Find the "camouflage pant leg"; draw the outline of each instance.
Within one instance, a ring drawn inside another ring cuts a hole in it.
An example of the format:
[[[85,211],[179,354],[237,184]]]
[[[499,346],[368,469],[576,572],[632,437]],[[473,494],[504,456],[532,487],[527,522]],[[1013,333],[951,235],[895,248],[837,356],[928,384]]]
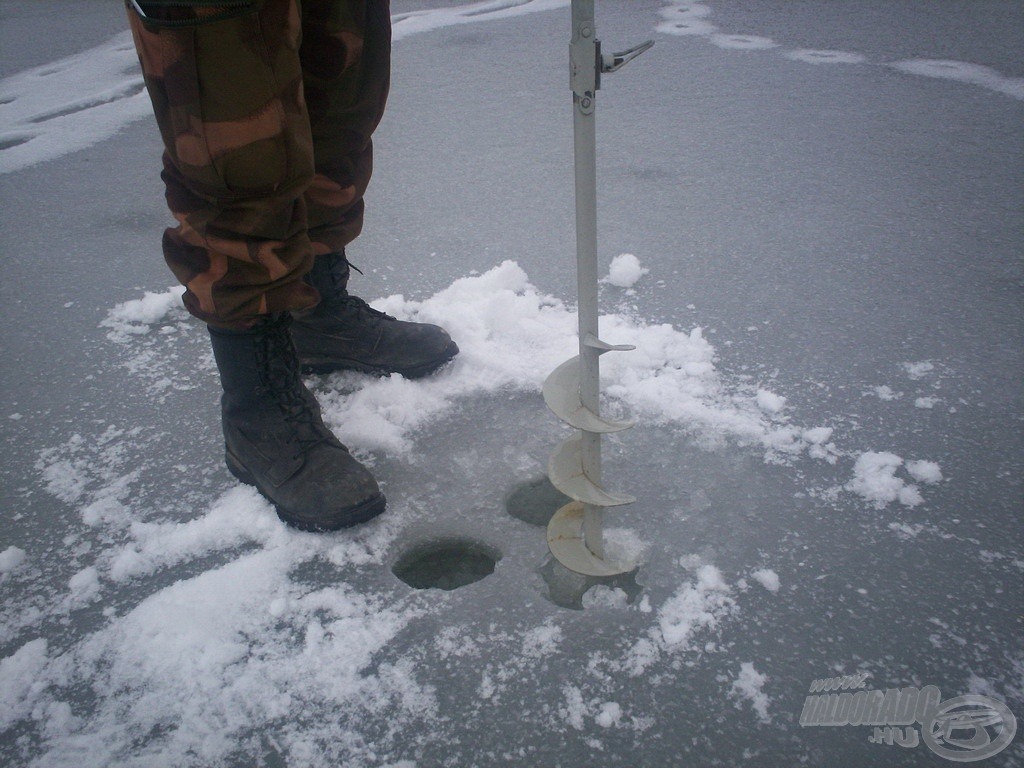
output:
[[[152,19],[146,23],[133,12],[128,15],[165,147],[164,172],[169,207],[180,224],[164,233],[164,256],[175,275],[186,286],[185,303],[190,312],[211,324],[243,328],[263,313],[311,307],[319,297],[301,278],[312,264],[308,209],[313,208],[313,232],[323,231],[330,250],[337,250],[358,233],[362,210],[361,195],[368,178],[369,135],[345,127],[332,133],[327,123],[339,112],[334,105],[359,103],[343,94],[352,79],[334,76],[334,86],[320,88],[317,122],[324,137],[315,142],[325,159],[323,170],[314,165],[314,143],[303,85],[303,69],[315,68],[321,57],[300,50],[303,28],[299,0],[254,0],[255,8],[239,14],[236,0],[218,6],[196,1],[194,8],[155,0],[140,3]],[[383,7],[387,22],[387,3],[368,0],[304,0],[329,23],[319,28],[335,29],[319,47],[330,54],[339,52],[335,39],[351,46],[360,37],[339,21],[375,18],[370,12],[345,12],[351,6]],[[375,125],[383,105],[382,98],[374,108],[374,117],[364,124]],[[362,60],[359,55],[345,55],[345,62]],[[333,71],[321,64],[320,77]]]
[[[310,236],[316,254],[337,252],[359,235],[363,218],[363,197],[372,173],[372,135],[382,116],[389,90],[391,32],[389,0],[302,0],[303,40],[301,54],[305,92],[313,135],[316,174],[306,194]]]

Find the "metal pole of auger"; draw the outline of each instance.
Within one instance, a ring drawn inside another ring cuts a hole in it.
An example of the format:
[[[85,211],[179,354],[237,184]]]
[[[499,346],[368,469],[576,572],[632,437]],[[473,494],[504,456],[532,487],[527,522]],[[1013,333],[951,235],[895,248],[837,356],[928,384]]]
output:
[[[634,497],[607,492],[602,486],[601,435],[631,427],[633,422],[613,422],[600,417],[600,356],[607,352],[634,349],[627,345],[611,345],[599,340],[597,241],[597,201],[595,108],[601,73],[613,72],[652,46],[652,40],[620,53],[603,55],[596,35],[594,0],[572,0],[572,34],[570,46],[570,78],[573,91],[579,354],[556,369],[544,384],[544,398],[553,412],[580,432],[558,447],[549,462],[549,476],[553,485],[575,501],[557,511],[548,526],[548,543],[554,557],[571,570],[591,576],[608,576],[632,570],[632,564],[610,562],[605,555],[602,526],[603,508],[631,503]]]

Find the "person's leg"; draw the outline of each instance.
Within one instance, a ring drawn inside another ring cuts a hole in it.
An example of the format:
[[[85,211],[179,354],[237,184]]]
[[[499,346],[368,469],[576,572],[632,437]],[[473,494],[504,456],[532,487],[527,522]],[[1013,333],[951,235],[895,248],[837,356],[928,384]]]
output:
[[[297,313],[292,335],[306,369],[323,372],[346,368],[379,373],[399,373],[411,378],[432,372],[456,355],[459,349],[444,330],[434,325],[402,322],[373,310],[347,290],[350,271],[344,248],[362,231],[365,193],[373,170],[372,134],[381,120],[389,91],[391,31],[388,0],[302,0],[303,41],[300,55],[315,155],[315,175],[305,193],[308,215],[308,232],[317,258],[306,279],[321,295],[320,305],[310,312]]]
[[[391,32],[388,0],[302,0],[302,43],[300,55],[304,88],[314,149],[315,175],[305,194],[309,223],[308,231],[316,255],[322,255],[341,251],[358,236],[362,228],[364,205],[363,198],[372,175],[373,155],[372,136],[383,115],[390,85]]]
[[[141,14],[129,9],[130,23],[165,146],[164,169],[168,204],[179,225],[164,234],[164,258],[187,289],[184,300],[188,310],[208,323],[223,388],[222,419],[228,468],[239,478],[254,485],[276,505],[279,515],[291,524],[310,529],[332,529],[360,522],[384,510],[384,499],[370,473],[354,460],[323,424],[316,401],[302,383],[289,328],[289,311],[315,306],[318,293],[301,278],[313,263],[303,194],[314,174],[312,139],[304,100],[299,53],[301,26],[297,0],[262,0],[241,8],[236,0],[219,5],[136,0]]]

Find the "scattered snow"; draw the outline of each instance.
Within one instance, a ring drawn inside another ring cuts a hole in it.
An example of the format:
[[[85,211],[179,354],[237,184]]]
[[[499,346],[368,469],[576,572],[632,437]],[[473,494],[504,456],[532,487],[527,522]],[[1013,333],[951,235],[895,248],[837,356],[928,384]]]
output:
[[[915,461],[907,461],[906,466],[907,470],[913,479],[928,484],[933,484],[942,481],[943,477],[940,467],[936,462],[924,460],[919,460]]]
[[[631,288],[639,281],[641,277],[649,273],[649,269],[642,267],[637,257],[629,253],[623,253],[612,260],[606,282],[614,286],[626,289]]]
[[[589,610],[601,608],[609,609],[620,609],[628,607],[628,596],[625,591],[619,588],[599,584],[592,587],[584,594],[582,599],[584,608]]]
[[[780,589],[780,581],[778,576],[775,571],[766,568],[756,570],[751,573],[751,577],[760,583],[767,591],[776,592]]]
[[[522,655],[529,658],[538,659],[554,654],[563,639],[563,629],[549,622],[525,632],[522,647]]]
[[[767,676],[756,671],[752,662],[742,662],[740,672],[732,685],[731,693],[743,700],[749,700],[761,723],[770,723],[772,719],[768,712],[768,706],[772,700],[761,690],[768,679]]]
[[[110,329],[108,337],[112,341],[124,343],[130,336],[147,334],[150,330],[150,326],[162,320],[172,308],[179,306],[184,289],[180,286],[174,286],[162,292],[145,292],[142,298],[124,302],[114,307],[100,325]]]
[[[786,399],[770,391],[763,389],[758,389],[756,397],[756,401],[759,408],[763,411],[769,414],[777,414],[785,408]]]
[[[98,597],[100,592],[99,574],[97,569],[93,566],[89,566],[76,573],[69,581],[70,601],[74,604],[79,605],[90,602]]]
[[[933,363],[926,361],[920,362],[908,362],[903,364],[903,367],[909,377],[914,380],[921,379],[933,371],[935,367]]]
[[[622,710],[620,705],[616,702],[607,702],[602,704],[600,710],[595,718],[596,723],[603,728],[610,728],[618,725],[622,717]]]
[[[887,385],[881,385],[873,388],[872,392],[880,399],[884,401],[890,401],[902,397],[902,393],[896,392],[890,387]]]
[[[37,702],[48,686],[45,675],[48,644],[46,639],[38,638],[25,644],[12,655],[0,661],[0,732],[4,731],[20,720],[30,716]]]
[[[0,553],[0,573],[10,573],[21,567],[27,559],[27,554],[24,550],[14,546],[10,546]]]
[[[715,566],[708,564],[698,568],[696,581],[683,586],[659,610],[658,617],[661,639],[667,648],[673,650],[686,650],[697,630],[714,628],[720,620],[735,608],[735,602],[730,595],[730,589],[724,580],[721,573]]]
[[[904,505],[912,507],[924,502],[917,487],[896,476],[896,472],[903,464],[903,458],[888,452],[873,452],[869,451],[860,455],[856,461],[854,469],[854,479],[848,483],[846,487],[874,504],[875,508],[882,508],[892,501],[898,501]]]

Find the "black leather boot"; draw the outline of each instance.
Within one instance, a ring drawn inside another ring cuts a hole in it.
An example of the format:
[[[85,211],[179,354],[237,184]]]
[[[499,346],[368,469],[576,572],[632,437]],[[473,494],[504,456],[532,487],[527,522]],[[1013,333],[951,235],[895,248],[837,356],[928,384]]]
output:
[[[230,331],[209,327],[213,348],[223,387],[222,420],[228,469],[242,482],[253,485],[273,503],[282,521],[304,530],[334,530],[367,521],[384,511],[386,501],[371,473],[361,465],[324,424],[317,401],[301,381],[298,362],[289,331],[291,318],[286,314],[267,318],[249,331]]]
[[[312,310],[296,315],[292,333],[303,369],[311,372],[324,373],[345,369],[382,374],[398,373],[407,378],[422,377],[436,370],[458,354],[458,347],[445,330],[435,325],[401,321],[372,308],[363,299],[350,295],[347,291],[350,266],[343,252],[316,257],[314,268],[305,278],[321,295],[321,303]]]

